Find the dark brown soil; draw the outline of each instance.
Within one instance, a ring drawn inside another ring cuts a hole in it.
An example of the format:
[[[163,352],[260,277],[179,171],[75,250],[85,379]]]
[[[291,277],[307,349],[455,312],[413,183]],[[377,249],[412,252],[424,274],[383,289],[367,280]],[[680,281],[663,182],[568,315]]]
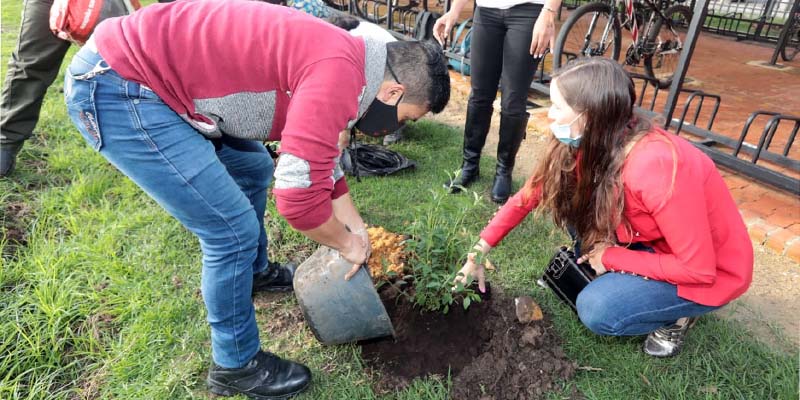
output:
[[[299,307],[285,307],[287,303],[292,301],[292,294],[279,292],[272,293],[268,292],[262,292],[255,295],[253,301],[257,314],[266,316],[263,321],[259,320],[259,326],[267,328],[271,336],[280,336],[298,329],[303,326],[304,322],[303,314]]]
[[[0,222],[2,225],[0,228],[0,233],[6,241],[6,245],[3,252],[2,257],[8,257],[13,256],[19,247],[23,247],[27,245],[27,232],[25,226],[31,213],[31,209],[27,204],[20,202],[9,202],[0,213]]]
[[[404,299],[385,299],[384,303],[396,329],[397,338],[361,343],[362,357],[369,369],[380,372],[381,378],[377,383],[379,391],[396,390],[407,386],[414,378],[435,375],[445,377],[449,372],[453,379],[451,395],[452,399],[508,400],[544,398],[544,394],[556,388],[556,381],[572,379],[577,365],[566,358],[547,319],[523,325],[516,320],[513,300],[496,290],[492,297],[473,305],[466,312],[460,307],[452,308],[448,314],[422,313]]]

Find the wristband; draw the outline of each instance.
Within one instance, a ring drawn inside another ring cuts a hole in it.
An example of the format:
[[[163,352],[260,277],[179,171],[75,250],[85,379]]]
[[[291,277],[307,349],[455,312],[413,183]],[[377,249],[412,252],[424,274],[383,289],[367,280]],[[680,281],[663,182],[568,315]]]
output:
[[[545,5],[544,4],[542,8],[544,11],[548,11],[554,14],[557,12],[553,9]]]

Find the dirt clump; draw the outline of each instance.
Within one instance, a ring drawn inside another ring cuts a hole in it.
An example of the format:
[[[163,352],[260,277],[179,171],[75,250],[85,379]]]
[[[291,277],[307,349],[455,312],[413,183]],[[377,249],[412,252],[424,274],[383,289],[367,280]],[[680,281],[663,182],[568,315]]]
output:
[[[285,307],[291,300],[291,295],[284,293],[262,292],[253,297],[253,303],[260,321],[259,322],[260,326],[267,327],[271,336],[281,336],[289,332],[293,332],[305,323],[301,310],[297,307]]]
[[[374,281],[378,281],[389,280],[395,277],[402,277],[406,266],[405,263],[406,256],[404,252],[404,237],[386,230],[382,227],[371,227],[367,229],[372,251],[368,263],[369,271]]]
[[[21,202],[9,202],[0,212],[0,236],[5,238],[6,244],[4,247],[2,257],[9,257],[15,254],[16,250],[20,247],[27,246],[28,233],[26,226],[32,214],[32,209],[28,204]]]
[[[536,399],[545,398],[547,393],[557,388],[557,382],[571,379],[574,375],[577,365],[566,357],[552,328],[545,321],[535,321],[526,325],[520,324],[514,320],[514,312],[509,301],[505,300],[507,304],[498,310],[500,315],[495,321],[499,325],[492,338],[480,355],[462,370],[454,379],[451,394],[453,399],[510,400]]]

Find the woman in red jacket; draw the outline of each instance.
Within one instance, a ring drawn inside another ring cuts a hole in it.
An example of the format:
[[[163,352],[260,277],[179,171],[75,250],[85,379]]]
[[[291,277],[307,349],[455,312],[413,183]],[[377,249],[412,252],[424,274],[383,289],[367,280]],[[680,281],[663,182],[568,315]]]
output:
[[[558,226],[569,230],[575,239],[579,263],[589,262],[599,276],[578,295],[577,308],[580,319],[593,332],[603,335],[648,335],[643,348],[647,354],[663,357],[679,353],[687,331],[697,317],[723,306],[746,291],[752,279],[753,249],[743,221],[725,184],[712,161],[690,143],[655,126],[634,112],[635,90],[632,80],[617,63],[603,58],[590,58],[573,62],[554,75],[550,90],[552,104],[549,113],[553,135],[546,155],[524,187],[504,205],[482,232],[474,250],[486,254],[533,209],[539,207],[550,213]],[[484,266],[475,262],[476,253],[471,253],[460,272],[462,281],[477,277],[481,291],[484,286]],[[587,251],[580,256],[580,247]]]

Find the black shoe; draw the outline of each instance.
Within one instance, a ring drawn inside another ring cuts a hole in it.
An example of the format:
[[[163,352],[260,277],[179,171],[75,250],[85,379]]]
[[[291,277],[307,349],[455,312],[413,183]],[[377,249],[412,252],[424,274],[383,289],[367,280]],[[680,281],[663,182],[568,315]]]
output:
[[[515,159],[520,147],[522,141],[526,135],[527,124],[529,117],[528,113],[520,115],[506,115],[501,113],[501,120],[499,132],[499,139],[497,151],[497,157],[496,172],[491,193],[491,198],[493,202],[500,204],[505,203],[511,194],[512,188],[512,174],[515,163]]]
[[[305,390],[311,382],[311,372],[307,367],[301,364],[279,358],[273,354],[259,350],[255,357],[242,368],[232,369],[222,368],[213,363],[207,378],[207,384],[210,392],[223,396],[232,396],[238,394],[243,394],[253,399],[264,400],[280,400],[287,399]]]
[[[467,187],[476,181],[479,176],[479,167],[481,154],[490,126],[492,114],[492,109],[491,105],[487,107],[477,107],[469,104],[467,112],[464,134],[463,155],[463,160],[460,172],[458,176],[444,184],[445,189],[449,189],[450,193],[459,193],[462,187]]]
[[[253,294],[263,291],[274,292],[287,292],[293,290],[293,281],[294,273],[296,269],[296,265],[292,263],[281,264],[276,262],[270,262],[264,271],[254,274],[253,281]]]
[[[15,168],[16,160],[17,155],[21,149],[22,145],[12,145],[2,145],[2,148],[0,148],[0,178],[8,176],[12,174]]]

